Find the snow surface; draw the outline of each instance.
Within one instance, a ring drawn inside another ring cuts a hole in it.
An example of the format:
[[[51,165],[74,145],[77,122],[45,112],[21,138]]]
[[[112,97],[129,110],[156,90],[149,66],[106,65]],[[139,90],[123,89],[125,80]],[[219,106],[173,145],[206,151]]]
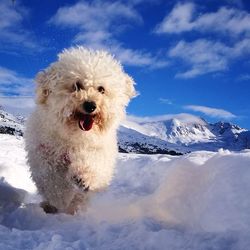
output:
[[[93,196],[86,211],[80,211],[77,215],[73,216],[63,214],[51,215],[45,214],[39,206],[40,197],[36,193],[35,187],[29,177],[29,172],[26,164],[22,138],[8,135],[0,135],[0,185],[0,250],[29,249],[43,250],[102,249],[159,249],[178,250],[182,249],[203,250],[246,250],[250,248],[250,151],[233,152],[221,150],[217,152],[198,151],[179,157],[160,155],[120,154],[117,165],[117,171],[112,184],[107,190]]]

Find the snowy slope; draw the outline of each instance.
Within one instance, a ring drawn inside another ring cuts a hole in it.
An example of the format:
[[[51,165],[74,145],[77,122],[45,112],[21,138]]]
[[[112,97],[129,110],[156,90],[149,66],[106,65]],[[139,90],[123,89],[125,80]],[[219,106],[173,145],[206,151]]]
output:
[[[0,134],[8,134],[22,136],[24,127],[22,123],[24,122],[24,119],[22,117],[18,117],[18,118],[0,109]]]
[[[38,204],[40,197],[36,195],[34,186],[30,180],[28,171],[25,161],[25,153],[23,149],[23,140],[9,135],[0,135],[0,176],[5,177],[0,180],[0,249],[9,250],[45,250],[57,250],[66,249],[70,250],[97,249],[109,250],[116,249],[159,249],[178,250],[182,249],[203,250],[248,250],[250,245],[250,199],[250,150],[236,153],[221,150],[217,152],[198,151],[181,156],[125,154],[120,154],[117,165],[117,171],[111,186],[105,191],[93,196],[87,209],[74,216],[62,214],[54,215],[48,215],[43,212]]]
[[[118,131],[118,141],[119,151],[125,153],[132,153],[155,154],[160,154],[179,155],[183,153],[183,152],[187,152],[188,150],[180,145],[177,145],[153,136],[149,136],[138,132],[138,131],[121,126]]]

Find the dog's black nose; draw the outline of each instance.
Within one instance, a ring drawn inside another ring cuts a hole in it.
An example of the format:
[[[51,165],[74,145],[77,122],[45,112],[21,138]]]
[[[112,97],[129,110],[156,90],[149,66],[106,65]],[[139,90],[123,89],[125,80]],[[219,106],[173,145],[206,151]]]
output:
[[[91,101],[87,101],[83,103],[83,107],[86,112],[88,113],[92,113],[96,108],[96,103]]]

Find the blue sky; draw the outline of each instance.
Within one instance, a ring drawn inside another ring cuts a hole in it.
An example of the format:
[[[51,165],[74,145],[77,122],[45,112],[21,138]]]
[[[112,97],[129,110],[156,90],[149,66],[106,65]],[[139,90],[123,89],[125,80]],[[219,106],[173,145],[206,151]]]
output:
[[[56,59],[57,54],[63,49],[75,45],[83,45],[91,48],[108,50],[116,56],[123,64],[127,72],[135,79],[140,95],[131,102],[128,108],[128,113],[137,116],[158,116],[167,114],[188,113],[200,116],[211,122],[222,120],[230,121],[250,129],[250,28],[250,3],[246,0],[169,1],[159,0],[93,1],[76,1],[0,0],[0,104],[8,110],[16,113],[27,114],[33,106],[34,84],[32,80],[37,72],[43,69]]]

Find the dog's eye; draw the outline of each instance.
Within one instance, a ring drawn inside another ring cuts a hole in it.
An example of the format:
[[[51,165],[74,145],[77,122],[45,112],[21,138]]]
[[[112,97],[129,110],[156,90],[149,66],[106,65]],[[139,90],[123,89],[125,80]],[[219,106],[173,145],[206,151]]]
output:
[[[73,84],[75,85],[72,86],[73,91],[79,91],[84,89],[84,88],[81,82],[79,81],[75,81],[77,82]]]
[[[104,87],[100,86],[99,85],[98,90],[102,95],[103,93],[104,95],[105,91]]]

